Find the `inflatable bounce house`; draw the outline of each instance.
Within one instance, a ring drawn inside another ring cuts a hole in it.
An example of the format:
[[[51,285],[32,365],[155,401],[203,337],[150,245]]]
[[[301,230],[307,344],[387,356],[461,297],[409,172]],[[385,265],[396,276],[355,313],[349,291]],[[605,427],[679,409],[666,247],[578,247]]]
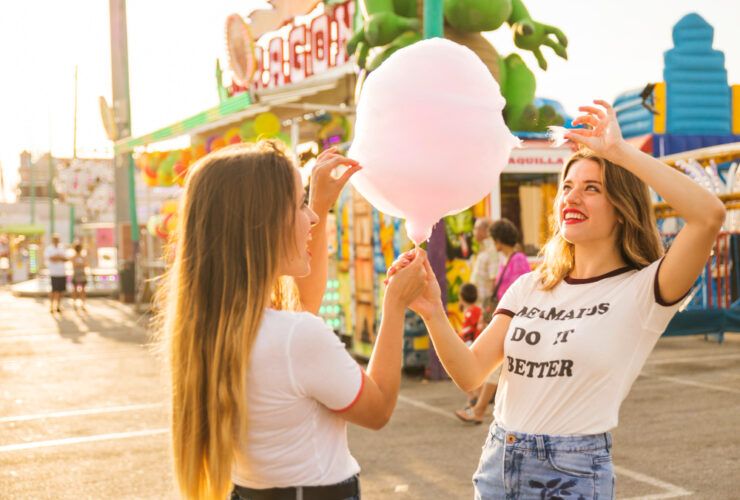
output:
[[[674,47],[664,53],[664,81],[620,94],[613,103],[625,138],[644,151],[652,154],[675,166],[724,200],[728,209],[725,231],[718,237],[712,257],[666,331],[664,335],[703,334],[718,333],[721,342],[725,331],[740,331],[740,219],[736,211],[740,197],[740,179],[737,174],[740,151],[740,85],[728,85],[724,53],[712,47],[714,30],[700,15],[693,13],[683,17],[673,28]],[[669,207],[656,206],[662,235],[667,247],[683,223],[671,215]]]
[[[728,85],[727,74],[723,52],[712,48],[714,29],[699,14],[691,13],[682,18],[673,28],[674,47],[664,53],[664,81],[636,90],[624,92],[617,97],[614,104],[624,136],[636,141],[643,137],[642,149],[661,156],[704,147],[740,141],[740,85]]]

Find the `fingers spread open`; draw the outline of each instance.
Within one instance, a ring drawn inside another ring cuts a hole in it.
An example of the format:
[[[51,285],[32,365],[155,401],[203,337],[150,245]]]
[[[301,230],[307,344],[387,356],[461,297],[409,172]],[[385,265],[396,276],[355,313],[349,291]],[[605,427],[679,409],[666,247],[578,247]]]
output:
[[[603,107],[606,109],[607,113],[610,113],[614,111],[612,105],[607,102],[603,100],[593,100],[594,103]]]
[[[573,120],[572,125],[588,124],[594,127],[598,126],[600,122],[595,116],[591,115],[582,115],[577,117],[577,118]]]
[[[594,135],[594,131],[590,129],[571,129],[566,133],[564,135],[565,138],[572,138],[572,136],[589,137],[590,137]]]

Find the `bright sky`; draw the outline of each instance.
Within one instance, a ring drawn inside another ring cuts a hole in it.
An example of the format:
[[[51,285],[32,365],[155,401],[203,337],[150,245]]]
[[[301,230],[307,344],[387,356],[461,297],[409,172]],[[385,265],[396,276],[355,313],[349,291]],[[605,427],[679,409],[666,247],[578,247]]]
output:
[[[55,156],[71,156],[73,145],[74,81],[75,64],[79,67],[77,151],[79,156],[110,155],[111,147],[102,127],[98,107],[98,96],[103,95],[111,103],[110,47],[108,2],[101,0],[25,0],[21,2],[1,2],[0,17],[0,151],[7,196],[17,181],[18,154],[26,148],[36,154],[51,150]],[[663,52],[672,47],[671,28],[685,13],[698,12],[715,28],[714,48],[724,51],[730,84],[740,84],[740,3],[723,0],[619,0],[524,0],[534,20],[561,28],[569,38],[569,61],[563,61],[544,47],[550,68],[543,73],[529,52],[522,56],[538,78],[537,95],[561,101],[569,113],[576,114],[577,106],[599,96],[612,100],[620,92],[662,80]],[[215,80],[215,61],[218,56],[225,67],[224,20],[230,13],[246,14],[262,0],[127,0],[130,92],[133,135],[145,134],[219,104]],[[505,55],[515,50],[508,25],[489,35],[500,54]]]

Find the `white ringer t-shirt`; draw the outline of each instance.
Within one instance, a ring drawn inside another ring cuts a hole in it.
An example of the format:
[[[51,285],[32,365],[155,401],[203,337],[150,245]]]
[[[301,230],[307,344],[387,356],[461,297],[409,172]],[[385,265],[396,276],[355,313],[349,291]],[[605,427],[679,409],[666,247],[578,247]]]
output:
[[[346,421],[336,413],[352,406],[360,396],[364,383],[363,371],[330,328],[320,319],[310,313],[268,310],[265,314],[253,347],[246,376],[247,409],[246,442],[240,443],[232,469],[232,480],[235,484],[256,489],[293,486],[330,485],[345,480],[359,472],[360,467],[349,451],[346,432]]]
[[[494,415],[497,423],[508,430],[537,434],[581,435],[605,432],[617,426],[619,408],[658,339],[679,307],[679,301],[669,305],[661,299],[657,283],[657,273],[662,259],[640,270],[625,267],[591,279],[566,279],[547,293],[538,287],[536,272],[523,275],[508,289],[495,312],[510,315],[512,319],[504,344],[504,356],[501,377],[496,396]]]

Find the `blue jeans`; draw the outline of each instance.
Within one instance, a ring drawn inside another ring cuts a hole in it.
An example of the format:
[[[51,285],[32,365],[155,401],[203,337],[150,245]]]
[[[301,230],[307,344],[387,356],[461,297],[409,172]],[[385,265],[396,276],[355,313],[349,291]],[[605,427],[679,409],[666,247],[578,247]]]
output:
[[[558,498],[572,500],[613,500],[615,480],[611,456],[612,439],[610,433],[591,435],[538,435],[506,431],[494,423],[484,445],[478,468],[473,477],[476,500],[542,500]]]

